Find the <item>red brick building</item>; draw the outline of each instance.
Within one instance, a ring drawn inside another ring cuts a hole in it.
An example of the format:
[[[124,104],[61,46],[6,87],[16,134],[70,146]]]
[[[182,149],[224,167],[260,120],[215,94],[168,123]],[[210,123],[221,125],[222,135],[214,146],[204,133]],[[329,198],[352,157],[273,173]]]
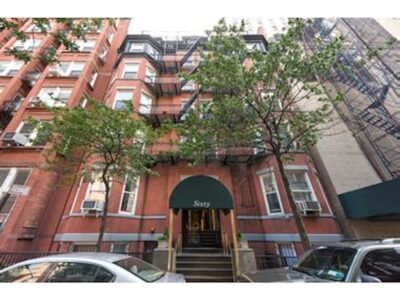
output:
[[[40,101],[53,105],[47,94],[53,92],[69,106],[84,105],[80,99],[85,95],[104,100],[106,104],[115,109],[122,109],[126,100],[131,101],[135,109],[156,127],[167,117],[175,122],[184,121],[185,111],[212,99],[210,92],[199,92],[195,83],[180,81],[177,76],[178,71],[193,71],[200,58],[196,50],[205,38],[185,37],[177,41],[168,41],[146,35],[126,35],[129,21],[123,19],[113,25],[107,23],[97,32],[89,34],[86,42],[80,42],[81,52],[73,53],[58,49],[61,66],[43,66],[33,61],[25,65],[18,64],[13,57],[4,55],[4,49],[16,41],[3,39],[0,54],[0,101],[4,115],[11,110],[11,120],[4,126],[0,151],[0,188],[2,199],[0,203],[0,251],[73,251],[90,250],[96,241],[101,220],[94,211],[104,195],[104,188],[100,182],[88,183],[77,177],[71,186],[56,187],[61,175],[50,173],[38,167],[44,161],[41,152],[45,146],[26,142],[26,136],[34,137],[35,132],[23,123],[29,116],[47,121],[52,117]],[[143,176],[134,180],[128,177],[124,184],[113,183],[108,221],[102,249],[106,251],[144,252],[152,250],[168,225],[170,209],[174,209],[173,222],[173,243],[182,243],[185,248],[207,246],[207,241],[202,242],[202,232],[213,232],[217,238],[211,242],[219,245],[232,242],[231,219],[232,214],[236,226],[259,256],[268,253],[288,256],[301,254],[302,250],[294,220],[274,157],[251,149],[233,149],[210,154],[202,164],[192,167],[183,159],[167,155],[170,145],[161,141],[147,150],[158,157],[154,169],[159,174]],[[341,240],[341,232],[320,183],[314,165],[304,153],[294,153],[294,160],[286,166],[293,194],[304,212],[304,221],[312,243],[323,243]],[[190,194],[191,184],[193,189],[198,190],[190,209],[173,202],[172,196],[183,185]],[[262,35],[245,35],[247,45],[267,51],[267,43]],[[212,199],[213,191],[227,194],[229,210]],[[38,52],[53,41],[44,35],[32,50]],[[31,27],[28,19],[22,27],[27,30]]]

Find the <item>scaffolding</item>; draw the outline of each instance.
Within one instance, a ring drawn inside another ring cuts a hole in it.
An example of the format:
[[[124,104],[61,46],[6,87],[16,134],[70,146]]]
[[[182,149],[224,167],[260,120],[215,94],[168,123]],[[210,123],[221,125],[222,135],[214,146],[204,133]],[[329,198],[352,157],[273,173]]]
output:
[[[307,48],[312,51],[317,47],[317,39],[329,41],[340,35],[344,38],[343,43],[343,50],[339,57],[340,65],[335,66],[330,75],[323,79],[323,84],[328,95],[333,96],[340,91],[344,94],[344,101],[337,106],[337,110],[346,124],[358,141],[373,151],[375,158],[371,162],[385,180],[400,177],[400,122],[398,114],[400,105],[400,67],[398,62],[400,55],[400,41],[394,41],[392,46],[388,48],[388,42],[392,41],[393,37],[373,19],[369,18],[360,19],[346,18],[316,18],[306,31],[303,40]],[[369,61],[363,62],[363,58],[379,47],[384,47],[381,51]]]

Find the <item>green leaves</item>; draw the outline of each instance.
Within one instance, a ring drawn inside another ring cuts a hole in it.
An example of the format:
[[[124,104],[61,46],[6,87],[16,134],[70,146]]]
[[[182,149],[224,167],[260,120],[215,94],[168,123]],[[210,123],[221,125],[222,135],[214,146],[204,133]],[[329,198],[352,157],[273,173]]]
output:
[[[342,46],[342,38],[338,37],[331,42],[319,41],[317,50],[313,53],[306,53],[301,42],[304,31],[311,22],[300,19],[290,19],[288,32],[280,40],[269,43],[267,53],[256,51],[248,52],[245,42],[242,36],[244,27],[226,24],[223,18],[214,28],[205,49],[201,53],[202,59],[196,73],[185,75],[186,79],[195,81],[204,89],[211,89],[214,93],[212,102],[206,107],[207,111],[200,107],[190,113],[182,124],[176,126],[178,134],[186,138],[181,147],[181,152],[197,161],[203,159],[206,153],[218,149],[243,145],[267,149],[278,155],[290,152],[294,149],[304,149],[316,143],[318,136],[319,126],[330,120],[330,100],[324,94],[324,90],[316,79],[328,73],[337,62]],[[320,104],[312,109],[306,104],[311,101],[316,101]],[[334,101],[341,101],[339,97]],[[207,114],[208,118],[201,117]]]
[[[114,22],[110,19],[94,18],[82,18],[78,19],[72,18],[56,18],[52,19],[48,18],[32,18],[32,24],[38,29],[38,33],[53,37],[53,44],[46,51],[35,56],[34,57],[30,51],[20,50],[14,47],[11,47],[7,49],[6,53],[26,63],[34,59],[38,59],[45,63],[50,62],[48,63],[57,62],[56,53],[56,49],[62,45],[69,51],[78,51],[79,49],[75,41],[79,39],[85,40],[88,33],[97,31],[106,21],[110,24]],[[19,41],[26,41],[29,36],[26,32],[20,29],[20,25],[23,23],[22,19],[18,19],[0,18],[0,32],[8,29],[11,31],[10,35],[14,37]],[[49,30],[52,28],[57,28],[54,30]]]
[[[113,110],[101,103],[92,99],[88,99],[89,110],[80,107],[52,109],[54,116],[52,122],[42,123],[34,120],[30,121],[38,128],[38,140],[51,142],[51,146],[45,154],[50,166],[57,166],[61,160],[65,166],[75,167],[80,164],[84,165],[81,170],[91,169],[94,163],[102,168],[107,168],[107,176],[111,178],[122,178],[127,174],[133,174],[138,175],[151,172],[151,166],[154,159],[144,151],[145,146],[150,144],[158,137],[157,133],[140,119],[135,116],[131,110]]]

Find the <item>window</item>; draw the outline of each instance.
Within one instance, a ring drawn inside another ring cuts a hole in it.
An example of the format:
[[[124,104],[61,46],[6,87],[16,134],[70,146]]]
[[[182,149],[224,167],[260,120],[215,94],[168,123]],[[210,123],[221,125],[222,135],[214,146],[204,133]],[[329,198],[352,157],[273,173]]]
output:
[[[12,109],[12,111],[16,111],[20,106],[24,99],[24,96],[22,94],[18,93],[12,98],[12,99],[8,106],[9,109]]]
[[[182,91],[192,91],[194,89],[193,84],[194,86],[194,81],[191,80],[189,81],[184,85],[181,88]]]
[[[94,244],[73,244],[71,251],[74,252],[96,252],[96,245]]]
[[[23,65],[24,63],[21,61],[4,61],[0,62],[0,76],[12,76],[16,75]]]
[[[400,282],[400,248],[385,249],[375,250],[368,253],[365,257],[362,263],[360,268],[362,273],[366,275],[373,276],[377,278],[383,282]]]
[[[144,45],[146,44],[142,43],[130,43],[128,47],[128,52],[140,52],[144,51]]]
[[[4,273],[0,274],[0,282],[37,282],[45,273],[51,264],[52,263],[35,263],[37,264],[32,264],[16,267]]]
[[[274,175],[271,169],[266,173],[261,175],[260,177],[264,196],[266,202],[266,206],[269,214],[279,214],[283,213],[283,211],[278,191]]]
[[[114,35],[114,32],[112,30],[108,30],[107,33],[107,39],[109,43],[111,43],[113,39]]]
[[[151,83],[155,82],[156,78],[156,71],[153,69],[149,67],[147,67],[145,77],[145,81]]]
[[[65,262],[61,262],[56,264],[52,269],[50,273],[47,277],[47,282],[109,282],[113,281],[114,275],[110,272],[103,268],[98,266],[86,263]]]
[[[89,183],[86,199],[88,200],[95,201],[104,201],[105,199],[106,188],[101,178],[101,173],[99,172],[94,172],[92,176],[93,176],[93,182]]]
[[[98,76],[98,72],[95,70],[93,70],[90,77],[89,81],[89,85],[92,87],[94,87],[96,81]]]
[[[23,146],[42,146],[46,143],[44,142],[40,143],[37,141],[35,141],[35,140],[37,136],[37,129],[33,127],[33,125],[27,122],[22,122],[19,127],[18,126],[17,132],[23,135],[28,139],[28,143],[27,143]]]
[[[121,253],[123,254],[128,253],[128,249],[129,245],[128,243],[113,243],[111,246],[111,252],[114,253]]]
[[[0,94],[3,92],[4,88],[4,86],[0,86]]]
[[[0,168],[0,228],[2,228],[6,222],[13,208],[18,195],[11,192],[11,188],[15,186],[24,186],[30,173],[30,169],[16,168]]]
[[[288,266],[292,266],[295,264],[297,256],[296,253],[294,246],[292,243],[280,243],[276,245],[278,254],[280,257],[281,266],[284,267]]]
[[[151,282],[155,281],[160,278],[166,274],[162,270],[152,265],[145,262],[134,257],[129,257],[131,258],[124,259],[116,262],[115,264],[123,268],[133,274],[137,276],[147,282]]]
[[[27,29],[26,31],[29,32],[45,32],[43,31],[42,30],[40,26],[39,28],[39,26],[35,24],[31,24]],[[51,24],[43,24],[44,29],[48,32],[49,31],[50,31],[52,27]]]
[[[281,125],[279,128],[279,137],[282,147],[282,151],[290,151],[288,150],[295,151],[297,148],[297,144],[295,140],[293,140],[293,134],[291,130],[289,125]]]
[[[114,109],[115,109],[119,110],[124,109],[127,107],[126,103],[132,101],[133,94],[133,90],[117,90],[114,103]]]
[[[145,53],[152,57],[152,58],[157,60],[160,58],[160,54],[158,50],[157,50],[151,45],[147,43],[139,42],[134,42],[136,43],[132,43],[128,44],[127,48],[127,52],[141,53]]]
[[[139,64],[134,64],[128,63],[124,65],[124,69],[122,78],[125,79],[133,79],[137,78],[139,66]]]
[[[125,181],[124,188],[122,195],[121,203],[120,212],[129,213],[134,213],[136,204],[137,195],[139,183],[139,178],[136,176],[132,177],[126,177]]]
[[[84,69],[85,63],[86,62],[84,62],[63,61],[62,61],[57,64],[53,66],[49,69],[50,74],[55,74],[59,76],[66,76],[77,77],[81,74],[83,69]]]
[[[107,48],[104,46],[103,46],[100,51],[99,56],[99,58],[103,61],[101,62],[105,62],[107,54]]]
[[[42,88],[38,95],[38,96],[41,101],[42,102],[48,106],[53,107],[64,107],[66,104],[71,94],[72,90],[71,88],[49,87],[44,87],[46,88]]]
[[[80,52],[89,52],[93,50],[96,42],[95,40],[89,40],[83,41],[85,40],[76,40],[75,43],[78,47]]]
[[[313,195],[313,193],[308,177],[307,172],[304,170],[286,170],[287,175],[291,191],[295,201],[300,201],[298,202],[307,201],[316,201],[316,200]]]
[[[142,93],[141,95],[139,111],[142,114],[150,114],[152,106],[152,98],[148,95],[146,93]]]
[[[247,50],[250,52],[256,50],[263,52],[267,52],[266,51],[264,44],[261,42],[247,42],[246,45]]]
[[[16,41],[13,47],[19,50],[33,51],[35,49],[40,45],[41,41],[40,39],[26,39],[25,41],[19,40]]]

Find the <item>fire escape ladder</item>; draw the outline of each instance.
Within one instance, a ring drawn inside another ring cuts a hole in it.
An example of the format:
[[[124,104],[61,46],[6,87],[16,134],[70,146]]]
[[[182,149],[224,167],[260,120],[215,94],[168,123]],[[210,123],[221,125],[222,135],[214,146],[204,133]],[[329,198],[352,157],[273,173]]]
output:
[[[182,89],[189,81],[186,79],[182,79],[180,82],[180,88]],[[192,75],[193,74],[197,71],[198,67],[199,66],[195,66],[188,74],[188,75]]]
[[[180,67],[182,67],[192,55],[195,50],[196,50],[199,43],[201,39],[202,38],[198,38],[188,49],[185,54],[180,61]]]
[[[384,119],[381,117],[375,114],[368,111],[369,110],[365,110],[360,113],[360,118],[369,124],[376,127],[393,136],[399,139],[400,139],[400,128],[397,123],[393,121],[395,120]]]
[[[200,93],[200,90],[198,90],[194,92],[191,97],[188,101],[182,108],[178,116],[178,120],[182,120],[181,119],[188,111],[198,97]]]

